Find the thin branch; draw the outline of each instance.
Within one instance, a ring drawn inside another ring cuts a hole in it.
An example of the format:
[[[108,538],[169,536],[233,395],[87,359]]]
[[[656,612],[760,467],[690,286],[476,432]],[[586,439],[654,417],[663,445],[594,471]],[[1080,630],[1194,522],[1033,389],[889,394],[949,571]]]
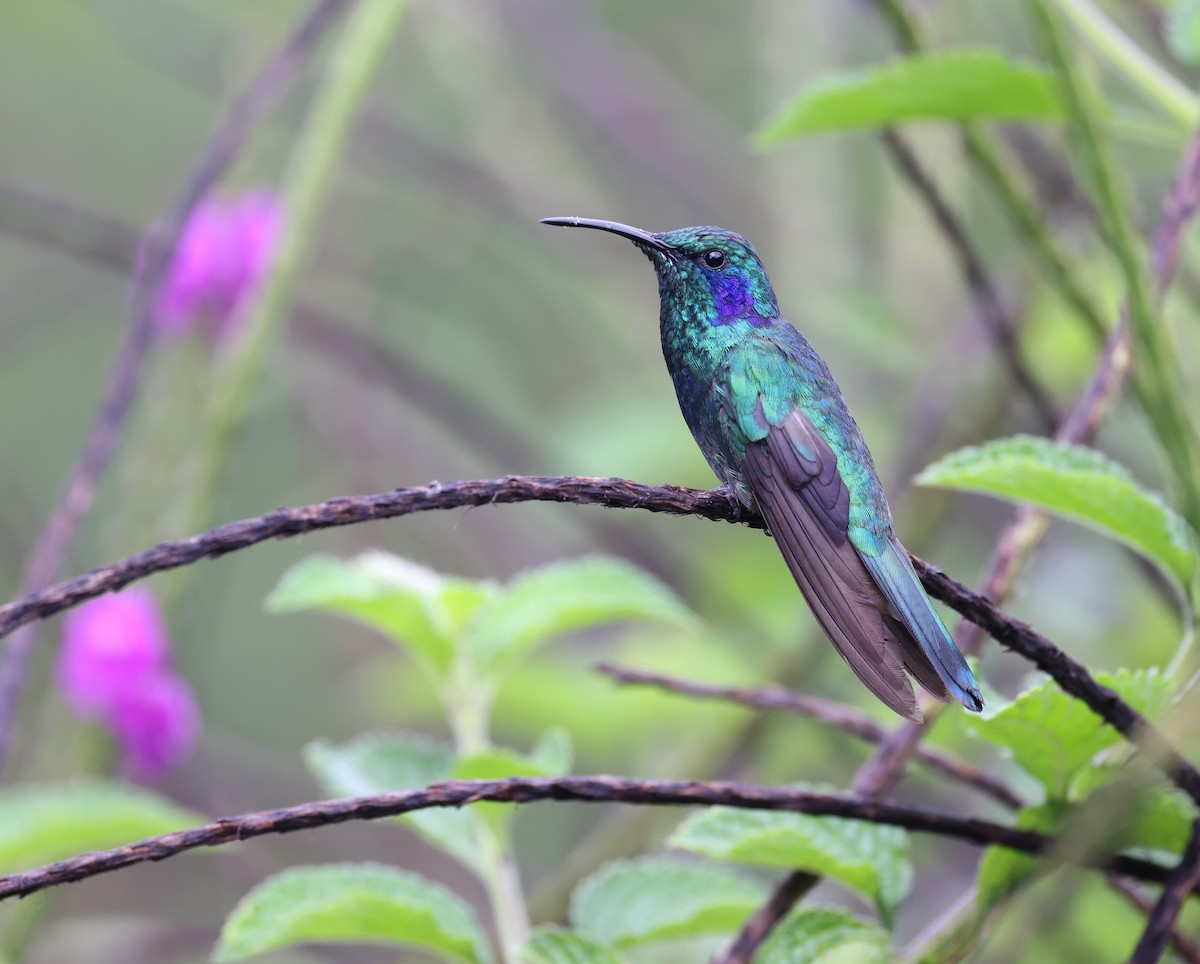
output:
[[[146,240],[144,265],[135,280],[128,328],[112,368],[98,414],[63,493],[28,558],[21,584],[23,592],[51,581],[63,565],[81,523],[92,506],[99,481],[110,461],[118,438],[137,395],[145,360],[153,339],[154,320],[159,293],[181,234],[193,211],[227,171],[259,117],[273,104],[322,35],[346,6],[346,0],[319,0],[242,96],[235,101],[217,129],[185,185],[153,235]],[[32,629],[11,637],[0,658],[0,771],[6,761],[29,662],[38,637]]]
[[[1156,902],[1148,897],[1134,882],[1117,874],[1109,873],[1107,879],[1110,887],[1135,908],[1147,916],[1153,911]],[[1200,945],[1191,937],[1182,933],[1177,926],[1171,929],[1169,939],[1172,948],[1181,959],[1189,964],[1200,964]]]
[[[623,684],[646,685],[697,698],[725,700],[760,709],[778,709],[812,718],[868,742],[878,743],[890,733],[889,728],[858,708],[847,704],[806,693],[794,692],[778,685],[753,689],[705,685],[664,675],[599,663],[595,669]],[[952,754],[934,747],[921,746],[916,749],[916,757],[952,779],[981,791],[1009,808],[1018,809],[1026,803],[1001,781],[985,771]]]
[[[1179,863],[1170,873],[1158,900],[1150,914],[1147,925],[1130,959],[1130,964],[1153,964],[1160,959],[1170,938],[1176,920],[1184,902],[1200,881],[1200,817],[1193,822],[1191,835]]]
[[[861,820],[959,839],[977,846],[1001,846],[1036,855],[1051,852],[1057,842],[1053,836],[973,818],[958,817],[926,808],[863,800],[850,796],[797,789],[721,782],[639,780],[614,776],[581,776],[573,777],[442,781],[420,789],[316,802],[219,819],[211,823],[150,838],[110,850],[88,853],[32,870],[0,876],[0,899],[28,896],[46,888],[83,879],[144,862],[162,860],[195,848],[221,845],[263,835],[283,833],[357,820],[373,820],[431,808],[458,807],[481,801],[524,803],[543,801],[615,802],[661,806],[724,806],[760,810],[784,811]],[[1091,864],[1137,879],[1161,884],[1171,872],[1157,863],[1125,855],[1097,859]]]
[[[500,503],[549,502],[638,509],[676,515],[694,515],[716,521],[739,522],[762,529],[762,519],[729,499],[723,490],[695,490],[674,486],[651,486],[615,478],[511,476],[495,480],[474,480],[399,489],[368,496],[336,498],[310,505],[278,509],[265,515],[226,524],[190,538],[168,542],[36,592],[0,607],[0,638],[27,623],[44,618],[148,576],[237,551],[270,539],[288,537],[319,530],[422,512]],[[1200,772],[1180,756],[1151,724],[1114,692],[1098,683],[1080,664],[1026,624],[1003,613],[993,603],[917,557],[911,559],[926,590],[983,628],[1003,645],[1027,658],[1129,739],[1141,746],[1179,787],[1200,803]]]
[[[887,128],[882,133],[882,140],[900,173],[922,200],[958,260],[961,271],[978,307],[980,318],[1005,364],[1014,383],[1023,390],[1047,433],[1054,431],[1060,422],[1054,401],[1026,365],[1021,355],[1016,324],[1005,308],[998,292],[965,228],[942,195],[928,170],[924,166],[905,137],[895,129]]]

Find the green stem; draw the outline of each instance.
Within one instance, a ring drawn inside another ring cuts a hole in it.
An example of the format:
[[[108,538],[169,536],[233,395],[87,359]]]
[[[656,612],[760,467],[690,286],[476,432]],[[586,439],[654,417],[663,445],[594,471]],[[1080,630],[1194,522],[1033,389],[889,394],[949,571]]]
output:
[[[483,858],[479,876],[487,892],[504,964],[516,964],[521,947],[529,940],[531,925],[516,863],[504,825],[493,821],[487,809],[496,805],[484,804],[475,816],[475,837]],[[458,756],[481,754],[492,747],[488,725],[493,697],[490,689],[477,678],[462,644],[458,648],[459,656],[451,684],[447,688],[444,700]]]
[[[1190,134],[1200,120],[1200,103],[1188,87],[1167,71],[1089,0],[1055,0],[1064,15],[1069,18],[1088,43],[1133,86],[1140,90]]]
[[[240,334],[240,338],[217,372],[204,459],[188,517],[200,525],[206,517],[230,448],[247,410],[269,347],[282,320],[348,136],[351,123],[390,42],[409,0],[361,0],[353,7],[335,47],[284,176],[281,194],[286,218],[274,264]]]
[[[1128,290],[1128,309],[1134,344],[1135,376],[1140,398],[1172,468],[1175,487],[1180,497],[1183,514],[1195,528],[1200,523],[1200,486],[1197,481],[1197,438],[1182,405],[1183,391],[1182,378],[1159,311],[1148,260],[1131,216],[1130,192],[1100,131],[1095,98],[1080,76],[1068,51],[1063,29],[1050,3],[1063,0],[1027,0],[1031,13],[1056,72],[1066,114],[1077,135],[1077,155],[1090,183],[1110,244],[1124,274]]]
[[[1098,337],[1103,337],[1108,327],[1104,313],[1093,300],[1081,280],[1081,272],[1070,256],[1048,229],[1036,203],[1031,200],[1006,165],[996,140],[990,133],[974,124],[963,124],[962,128],[969,158],[981,175],[988,181],[1016,228],[1032,246],[1049,278],[1061,291],[1065,298]],[[923,52],[927,47],[918,22],[910,13],[902,0],[876,0],[881,12],[889,23],[901,48],[910,54]]]

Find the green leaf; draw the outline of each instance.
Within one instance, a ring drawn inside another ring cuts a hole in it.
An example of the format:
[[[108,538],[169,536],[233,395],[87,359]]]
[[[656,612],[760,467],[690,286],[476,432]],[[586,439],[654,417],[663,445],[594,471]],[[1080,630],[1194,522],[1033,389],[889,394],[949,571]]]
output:
[[[477,609],[465,630],[464,645],[469,646],[481,675],[496,676],[508,669],[538,645],[567,632],[619,620],[656,619],[689,629],[695,627],[696,619],[667,587],[646,572],[616,559],[595,557],[557,563],[528,571],[515,578],[503,592]]]
[[[404,733],[375,732],[362,735],[340,746],[323,740],[310,743],[304,750],[305,761],[326,792],[336,796],[356,796],[419,788],[450,777],[456,762],[452,748],[426,738]],[[467,810],[428,809],[394,818],[409,825],[423,838],[478,873],[482,866],[476,835],[476,817]]]
[[[479,606],[499,592],[494,585],[450,578],[391,554],[375,550],[346,561],[327,555],[314,555],[289,568],[266,601],[267,608],[275,612],[292,612],[316,609],[350,617],[381,632],[410,651],[439,678],[444,677],[454,657],[454,641],[466,621]]]
[[[663,857],[647,857],[610,863],[585,880],[573,894],[570,915],[574,929],[586,938],[617,947],[681,937],[730,933],[768,896],[766,884],[723,867],[699,864]]]
[[[1196,813],[1195,803],[1176,787],[1163,783],[1157,775],[1113,763],[1103,763],[1081,771],[1071,787],[1072,798],[1078,802],[1094,848],[1105,848],[1110,851],[1132,848],[1161,851],[1178,857],[1186,844]]]
[[[152,791],[123,783],[96,780],[47,785],[27,785],[0,790],[0,871],[9,872],[56,861],[82,852],[104,849],[207,822],[207,817],[177,806]]]
[[[1192,66],[1200,66],[1200,0],[1175,0],[1168,9],[1163,24],[1164,38],[1171,53],[1180,60]]]
[[[908,841],[904,829],[841,818],[782,812],[756,811],[715,806],[689,816],[670,837],[669,845],[718,859],[805,870],[835,878],[875,902],[885,920],[889,921],[911,885],[912,872],[908,856]]]
[[[520,953],[520,960],[525,964],[622,964],[623,959],[614,952],[601,944],[555,926],[544,926],[535,930],[529,941]]]
[[[1041,437],[1017,436],[954,452],[926,468],[916,479],[919,484],[991,494],[1018,503],[1029,503],[1095,529],[1127,545],[1157,565],[1187,593],[1191,591],[1197,568],[1197,536],[1189,525],[1157,495],[1140,486],[1124,468],[1097,451],[1086,447],[1058,445]]]
[[[1004,847],[989,847],[982,858],[978,874],[978,905],[981,917],[1027,882],[1045,862],[1034,856]],[[1025,808],[1018,814],[1015,824],[1018,828],[1052,833],[1058,828],[1068,806],[1061,801],[1052,801],[1043,805]]]
[[[804,134],[851,128],[884,126],[911,120],[1003,120],[1059,118],[1061,109],[1051,74],[1037,66],[1007,58],[1000,52],[989,48],[959,49],[910,57],[861,71],[823,75],[814,81],[754,135],[754,144],[761,149]]]
[[[1026,691],[1010,703],[989,709],[962,724],[977,735],[1006,748],[1021,767],[1043,784],[1050,798],[1066,799],[1073,779],[1100,751],[1122,739],[1121,735],[1083,703],[1065,693],[1052,681],[1046,680]],[[1098,681],[1111,688],[1137,709],[1153,717],[1164,704],[1169,691],[1166,679],[1155,670],[1133,671],[1123,669],[1114,674],[1096,673]]]
[[[311,942],[346,942],[409,946],[422,949],[451,960],[483,964],[492,960],[489,949],[472,909],[458,897],[424,877],[378,864],[365,863],[299,867],[270,877],[245,896],[227,919],[213,957],[220,961],[238,960],[278,948]]]
[[[772,932],[755,957],[756,964],[886,964],[894,960],[887,935],[873,924],[843,911],[829,908],[801,909],[789,914]]]

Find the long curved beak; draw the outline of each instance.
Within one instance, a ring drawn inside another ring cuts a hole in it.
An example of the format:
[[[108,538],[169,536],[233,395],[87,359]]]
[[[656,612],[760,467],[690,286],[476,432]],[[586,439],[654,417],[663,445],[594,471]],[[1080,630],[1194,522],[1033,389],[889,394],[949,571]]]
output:
[[[612,221],[575,217],[551,217],[542,219],[539,223],[556,226],[592,228],[620,235],[640,245],[665,252],[673,250],[672,246],[651,233],[632,226]]]

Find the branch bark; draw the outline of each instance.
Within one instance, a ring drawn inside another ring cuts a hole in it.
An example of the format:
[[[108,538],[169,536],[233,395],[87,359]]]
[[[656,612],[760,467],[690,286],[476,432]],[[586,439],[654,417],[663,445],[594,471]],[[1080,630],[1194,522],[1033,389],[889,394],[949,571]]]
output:
[[[543,801],[615,802],[659,806],[728,806],[746,809],[783,811],[862,820],[958,839],[979,846],[1002,846],[1034,855],[1050,852],[1057,841],[1052,836],[972,818],[958,817],[930,809],[797,789],[721,782],[658,781],[611,776],[442,781],[420,789],[310,803],[219,819],[208,824],[152,837],[121,847],[81,855],[34,869],[0,877],[0,899],[26,896],[57,885],[81,880],[136,864],[166,859],[192,849],[221,845],[263,835],[292,832],[356,820],[373,820],[431,808],[458,807],[481,801],[524,803]],[[1160,883],[1168,880],[1170,869],[1140,858],[1118,855],[1100,859],[1093,865],[1137,879]]]

